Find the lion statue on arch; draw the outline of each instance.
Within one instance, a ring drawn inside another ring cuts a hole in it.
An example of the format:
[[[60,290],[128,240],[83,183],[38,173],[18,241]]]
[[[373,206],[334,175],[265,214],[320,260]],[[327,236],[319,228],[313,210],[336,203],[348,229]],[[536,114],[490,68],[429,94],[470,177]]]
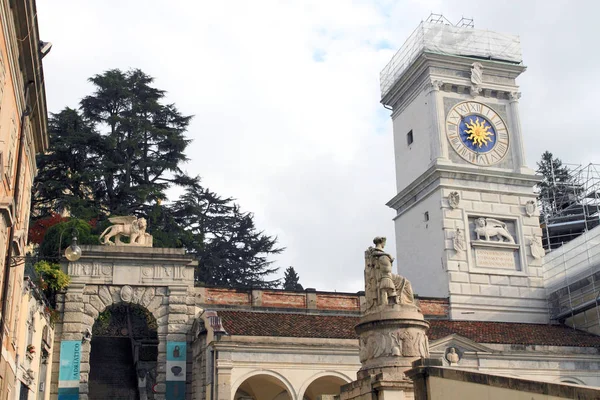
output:
[[[102,244],[107,245],[125,245],[151,247],[152,245],[152,237],[150,234],[146,233],[147,223],[145,218],[138,218],[134,216],[121,216],[109,218],[109,221],[114,224],[104,230],[99,239]],[[129,243],[124,243],[119,239],[124,236],[129,237]],[[114,242],[109,239],[114,238]]]

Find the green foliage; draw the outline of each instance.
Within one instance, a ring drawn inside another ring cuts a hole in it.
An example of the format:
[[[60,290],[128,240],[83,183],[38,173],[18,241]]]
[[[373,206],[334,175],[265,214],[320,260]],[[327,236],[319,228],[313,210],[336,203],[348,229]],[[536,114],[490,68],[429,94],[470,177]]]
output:
[[[155,204],[149,211],[147,218],[148,224],[148,231],[153,237],[154,247],[179,248],[183,247],[183,241],[188,242],[190,241],[188,232],[181,226],[179,221],[174,216],[170,207],[159,204]]]
[[[54,213],[60,214],[66,209],[73,215],[88,219],[96,217],[103,212],[100,200],[103,196],[104,189],[102,185],[100,164],[102,156],[99,151],[102,147],[102,138],[95,130],[94,126],[82,116],[79,111],[66,107],[63,111],[51,115],[48,121],[48,131],[51,143],[51,147],[48,152],[37,156],[38,175],[34,183],[32,194],[32,207],[35,214],[39,219],[50,216]]]
[[[299,284],[299,277],[295,270],[291,265],[286,270],[284,274],[284,278],[283,289],[286,290],[303,290],[302,284]]]
[[[166,200],[166,191],[172,184],[181,185],[189,181],[180,168],[180,164],[188,160],[184,152],[190,142],[184,135],[192,117],[182,115],[173,104],[161,104],[166,92],[151,86],[154,79],[136,68],[125,72],[115,69],[92,77],[88,80],[95,85],[95,92],[81,101],[81,109],[85,118],[93,124],[100,133],[103,145],[99,152],[101,156],[101,175],[105,191],[102,200],[111,214],[126,215],[145,210],[148,204],[161,200]]]
[[[72,218],[70,220],[56,224],[48,229],[40,246],[39,252],[41,259],[57,260],[59,256],[59,250],[61,257],[63,252],[71,243],[73,234],[77,234],[78,244],[88,244],[95,245],[99,244],[98,235],[92,234],[92,228],[89,223],[80,219]]]
[[[59,264],[54,264],[47,261],[40,261],[34,265],[34,267],[40,278],[41,286],[43,290],[49,289],[56,292],[65,289],[70,283],[70,277],[62,271]]]
[[[223,198],[196,182],[176,201],[171,209],[174,219],[184,232],[179,236],[185,248],[198,259],[199,266],[196,272],[196,282],[200,284],[234,287],[276,288],[281,284],[279,279],[268,280],[267,277],[278,270],[267,257],[281,252],[285,249],[277,247],[277,240],[256,229],[252,214],[243,212],[232,198]]]
[[[46,297],[54,307],[56,303],[56,294],[60,291],[64,290],[70,283],[70,277],[60,269],[60,265],[43,260],[36,263],[34,266],[39,278],[38,284]]]

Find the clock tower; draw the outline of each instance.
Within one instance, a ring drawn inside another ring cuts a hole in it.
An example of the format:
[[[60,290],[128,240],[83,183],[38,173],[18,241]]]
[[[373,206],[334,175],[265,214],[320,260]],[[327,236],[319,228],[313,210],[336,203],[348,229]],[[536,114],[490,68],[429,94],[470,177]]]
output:
[[[396,169],[397,193],[387,204],[396,210],[395,224],[399,272],[411,281],[416,292],[421,296],[450,297],[450,318],[458,320],[485,320],[544,323],[549,321],[541,266],[543,254],[536,198],[533,189],[539,178],[525,164],[518,101],[520,97],[516,79],[524,70],[518,37],[473,29],[471,20],[456,26],[439,16],[421,24],[381,73],[382,104],[392,112]]]

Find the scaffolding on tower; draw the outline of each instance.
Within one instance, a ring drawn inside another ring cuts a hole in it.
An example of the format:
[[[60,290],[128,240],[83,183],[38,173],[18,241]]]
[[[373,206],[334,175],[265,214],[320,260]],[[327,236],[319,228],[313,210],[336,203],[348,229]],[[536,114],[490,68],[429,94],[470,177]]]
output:
[[[541,214],[541,225],[543,232],[543,243],[547,253],[544,262],[544,279],[548,300],[550,318],[578,329],[582,329],[600,335],[600,249],[598,245],[600,241],[600,164],[591,164],[584,165],[562,164],[558,172],[552,168],[544,179],[548,188],[538,197]]]
[[[541,224],[543,231],[543,243],[545,250],[550,251],[557,248],[599,225],[600,225],[600,165],[591,163],[586,165],[564,164],[567,168],[569,178],[565,180],[553,179],[551,190],[547,190],[539,199],[541,214]]]
[[[419,55],[425,52],[452,55],[520,64],[522,60],[520,41],[518,36],[499,33],[486,30],[480,30],[474,29],[473,19],[463,17],[458,23],[454,24],[440,14],[431,14],[426,20],[421,22],[386,66],[380,73],[380,80],[381,98],[385,97],[402,75]]]

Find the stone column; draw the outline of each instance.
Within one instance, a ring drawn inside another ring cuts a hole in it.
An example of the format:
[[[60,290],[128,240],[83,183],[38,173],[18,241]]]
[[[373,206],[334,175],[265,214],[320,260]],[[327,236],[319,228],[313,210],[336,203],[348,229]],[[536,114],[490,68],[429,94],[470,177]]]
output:
[[[217,374],[217,400],[229,400],[233,398],[231,392],[231,377],[233,366],[231,359],[231,353],[222,351],[219,351],[219,357],[216,362]]]
[[[518,101],[521,96],[521,92],[511,92],[509,95],[509,111],[511,116],[510,121],[510,126],[512,134],[511,139],[514,143],[514,147],[515,163],[520,172],[527,172],[523,170],[528,170],[526,162],[521,127],[519,110],[518,109]]]
[[[443,105],[443,97],[439,95],[440,89],[444,83],[439,80],[434,80],[429,84],[427,96],[429,96],[430,110],[432,124],[431,159],[432,162],[440,158],[446,160],[448,159],[448,151],[447,140],[445,140],[445,119]]]

